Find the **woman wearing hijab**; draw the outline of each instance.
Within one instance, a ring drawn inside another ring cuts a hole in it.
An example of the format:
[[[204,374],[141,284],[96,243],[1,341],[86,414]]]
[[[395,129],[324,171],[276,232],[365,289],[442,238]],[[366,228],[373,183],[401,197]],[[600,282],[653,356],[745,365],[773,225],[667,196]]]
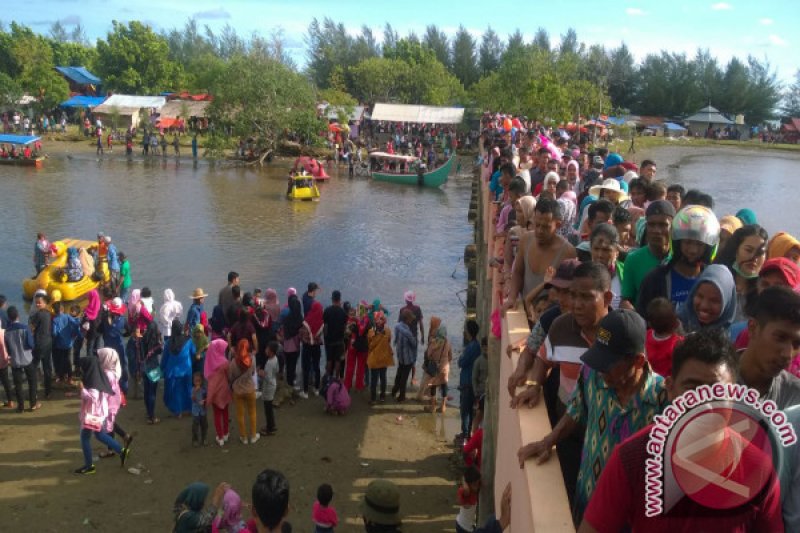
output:
[[[431,318],[428,338],[429,342],[425,354],[426,362],[423,366],[433,369],[435,364],[435,374],[426,372],[429,377],[426,386],[429,390],[431,404],[425,411],[436,412],[437,387],[441,388],[442,399],[441,412],[445,413],[448,390],[447,386],[449,374],[449,369],[452,358],[452,349],[448,339],[446,329],[441,323],[441,319],[435,316]],[[421,392],[425,390],[421,388]]]
[[[687,334],[706,328],[721,328],[727,333],[736,315],[737,308],[736,297],[736,286],[733,276],[727,267],[717,264],[713,264],[706,267],[700,275],[691,290],[685,303],[679,310],[679,317]]]
[[[242,444],[255,444],[261,437],[257,430],[256,421],[256,403],[255,384],[253,378],[255,371],[250,346],[247,340],[241,339],[236,347],[235,358],[228,366],[228,380],[231,385],[236,412],[237,424]],[[245,422],[245,414],[249,422],[249,432]]]
[[[164,345],[164,352],[161,363],[162,372],[165,379],[164,403],[173,414],[179,418],[186,412],[191,411],[192,367],[192,363],[195,353],[194,343],[190,341],[189,337],[183,334],[183,326],[178,318],[173,320],[169,342]]]
[[[183,311],[182,304],[175,299],[174,292],[168,288],[163,293],[164,302],[159,310],[158,317],[158,325],[164,340],[164,344],[167,344],[171,334],[172,321],[179,318]]]
[[[142,383],[142,377],[141,363],[146,352],[142,347],[142,337],[152,321],[152,316],[141,300],[141,289],[133,289],[129,297],[127,313],[127,330],[129,334],[128,342],[126,348],[126,355],[128,360],[129,380],[132,380],[133,386],[133,398],[138,398],[139,390],[139,384]]]
[[[391,331],[386,328],[387,319],[383,312],[379,311],[374,314],[374,327],[369,331],[368,336],[369,352],[367,360],[367,365],[371,374],[370,383],[371,405],[375,404],[377,400],[377,387],[380,381],[380,402],[384,403],[386,392],[386,380],[387,368],[394,365],[392,346],[391,348]]]
[[[271,318],[271,327],[274,334],[277,334],[278,328],[280,324],[280,313],[281,311],[280,304],[277,293],[275,289],[269,288],[265,290],[265,299],[264,308]]]
[[[195,354],[192,360],[192,374],[199,372],[203,373],[205,355],[209,345],[209,340],[206,335],[204,326],[198,322],[192,331],[192,336],[191,338],[195,348]]]
[[[73,472],[80,475],[95,474],[96,468],[92,461],[92,450],[90,442],[92,435],[119,455],[121,459],[121,463],[123,467],[129,454],[128,448],[124,448],[105,432],[108,413],[108,397],[114,394],[105,374],[102,370],[98,358],[94,356],[80,358],[79,363],[82,383],[81,392],[81,410],[79,416],[81,427],[80,441],[84,457],[84,465]]]
[[[103,371],[111,387],[113,394],[108,397],[108,415],[106,419],[106,430],[111,438],[116,434],[123,438],[126,448],[130,447],[133,436],[125,431],[116,421],[117,415],[122,405],[123,396],[119,383],[122,373],[122,369],[117,351],[109,347],[105,347],[97,350],[97,356]],[[113,457],[116,453],[110,449],[99,454],[101,458]]]
[[[204,363],[203,373],[207,383],[207,404],[212,406],[216,436],[216,440],[219,446],[223,446],[229,437],[229,416],[228,409],[232,398],[228,378],[228,369],[229,363],[226,356],[227,342],[223,339],[214,339],[209,345]]]
[[[294,387],[296,376],[296,367],[300,352],[300,344],[299,333],[304,321],[302,311],[302,306],[296,294],[290,294],[288,301],[286,313],[282,313],[281,335],[283,342],[283,348],[285,363],[285,370],[286,382],[290,387]]]
[[[320,388],[321,374],[320,366],[321,358],[321,347],[323,340],[323,308],[320,302],[314,300],[305,316],[305,322],[301,330],[302,350],[302,356],[301,363],[303,382],[303,392],[299,395],[303,398],[307,398],[312,374],[314,382],[314,394],[317,395]]]
[[[205,501],[209,492],[209,487],[206,483],[196,482],[189,485],[180,492],[175,501],[173,508],[175,527],[174,525],[173,533],[206,533],[211,530],[213,520],[221,504],[225,492],[231,487],[226,483],[220,483],[216,488],[212,497],[212,504],[205,508]]]
[[[758,224],[757,216],[753,210],[748,208],[743,208],[736,213],[736,217],[741,220],[743,225],[754,225]]]
[[[799,265],[800,265],[800,241],[791,235],[785,232],[779,232],[773,236],[768,245],[767,250],[767,258],[771,259],[780,257],[784,257]]]
[[[141,339],[139,339],[138,346],[140,351],[138,356],[135,360],[137,379],[142,379],[144,394],[144,400],[147,416],[148,424],[153,425],[161,422],[155,415],[155,411],[158,383],[161,376],[147,371],[159,368],[163,351],[162,338],[155,323],[151,322],[147,327]]]
[[[100,321],[101,299],[96,287],[88,293],[88,302],[84,312],[81,328],[84,332],[84,336],[87,356],[93,356],[98,346],[100,338],[98,331]]]

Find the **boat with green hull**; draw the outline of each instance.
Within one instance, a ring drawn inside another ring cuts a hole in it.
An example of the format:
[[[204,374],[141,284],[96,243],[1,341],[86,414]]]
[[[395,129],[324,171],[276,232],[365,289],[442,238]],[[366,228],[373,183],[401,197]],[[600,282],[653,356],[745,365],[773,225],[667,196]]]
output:
[[[392,173],[373,171],[372,176],[374,180],[407,185],[413,185],[437,188],[442,186],[447,180],[452,167],[456,155],[452,155],[444,164],[432,170],[428,171],[420,167],[416,173]],[[416,158],[405,156],[394,156],[391,158],[407,158],[412,160],[416,160]],[[370,154],[370,157],[375,157],[376,154]]]

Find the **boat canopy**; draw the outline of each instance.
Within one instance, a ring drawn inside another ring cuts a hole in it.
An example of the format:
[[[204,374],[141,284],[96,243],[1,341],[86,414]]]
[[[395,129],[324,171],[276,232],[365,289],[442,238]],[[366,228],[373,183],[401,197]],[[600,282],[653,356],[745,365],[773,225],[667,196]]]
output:
[[[383,159],[387,160],[402,161],[410,163],[415,161],[418,159],[413,156],[409,156],[398,154],[391,154],[384,152],[371,152],[369,155],[370,158]]]
[[[4,143],[24,145],[30,144],[41,139],[37,136],[27,136],[8,134],[0,134],[0,143]]]

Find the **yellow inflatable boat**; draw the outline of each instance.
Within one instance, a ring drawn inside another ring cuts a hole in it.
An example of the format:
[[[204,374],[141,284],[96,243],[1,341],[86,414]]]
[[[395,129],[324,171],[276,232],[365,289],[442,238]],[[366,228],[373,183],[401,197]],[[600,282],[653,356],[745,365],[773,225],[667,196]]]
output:
[[[301,201],[319,201],[320,197],[320,192],[316,184],[313,175],[303,173],[294,175],[289,177],[289,188],[287,192],[287,197],[292,200]]]
[[[55,257],[52,257],[50,262],[36,277],[23,280],[23,294],[26,299],[31,300],[37,290],[45,290],[53,301],[70,301],[77,300],[93,289],[110,279],[107,262],[101,262],[102,281],[96,281],[93,275],[95,271],[95,264],[94,259],[90,253],[90,249],[97,247],[97,242],[85,240],[67,238],[51,243],[55,249]],[[67,250],[70,246],[78,249],[84,275],[79,281],[71,282],[67,281],[65,270],[67,262]]]

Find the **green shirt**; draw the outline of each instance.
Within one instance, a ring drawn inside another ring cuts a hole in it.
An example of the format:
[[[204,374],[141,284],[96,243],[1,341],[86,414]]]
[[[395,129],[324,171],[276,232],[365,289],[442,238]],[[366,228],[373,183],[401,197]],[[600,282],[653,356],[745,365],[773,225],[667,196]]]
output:
[[[646,369],[646,378],[641,388],[629,401],[626,406],[620,404],[615,390],[609,388],[599,374],[584,364],[567,408],[567,413],[573,420],[586,427],[574,502],[574,516],[581,519],[601,473],[615,446],[651,423],[654,416],[660,414],[668,403],[663,378],[652,371],[648,365]]]
[[[122,279],[121,288],[126,289],[130,287],[132,283],[130,272],[130,267],[129,262],[127,259],[121,264],[120,271],[120,275]]]
[[[626,258],[624,264],[624,277],[621,275],[621,288],[622,298],[635,304],[637,301],[639,289],[644,278],[653,270],[661,264],[663,260],[654,256],[649,247],[645,246],[629,253]]]

